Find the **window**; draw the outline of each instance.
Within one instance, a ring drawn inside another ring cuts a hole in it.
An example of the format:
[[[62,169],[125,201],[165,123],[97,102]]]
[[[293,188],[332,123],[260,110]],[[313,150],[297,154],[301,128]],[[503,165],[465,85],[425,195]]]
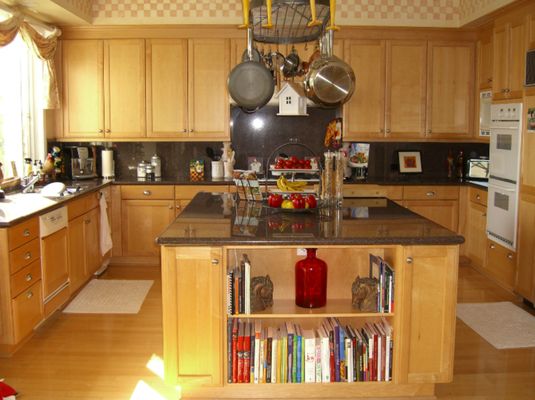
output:
[[[4,165],[4,175],[8,177],[13,175],[11,165],[14,160],[19,177],[24,175],[23,166],[24,158],[41,159],[46,155],[45,151],[46,147],[43,118],[43,108],[42,104],[44,84],[44,71],[45,65],[24,42],[19,34],[9,45],[0,48],[0,102],[0,160]]]
[[[285,99],[286,104],[290,105],[291,103],[292,105],[292,98],[291,96],[287,96]]]

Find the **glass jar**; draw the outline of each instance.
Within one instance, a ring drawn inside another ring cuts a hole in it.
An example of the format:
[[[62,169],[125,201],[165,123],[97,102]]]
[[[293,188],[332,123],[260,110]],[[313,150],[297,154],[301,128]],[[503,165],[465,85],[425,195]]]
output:
[[[297,306],[308,308],[315,308],[325,306],[326,302],[327,282],[327,265],[323,260],[316,258],[316,248],[308,248],[306,258],[297,262],[295,266],[295,301]]]
[[[159,156],[155,154],[154,154],[151,159],[151,164],[152,164],[154,168],[154,172],[155,178],[160,178],[161,176],[161,160]]]
[[[154,165],[150,164],[146,164],[145,171],[145,179],[148,180],[152,181],[155,180],[155,169]]]
[[[145,178],[146,176],[146,169],[147,163],[144,161],[142,161],[138,164],[137,169],[137,178]]]

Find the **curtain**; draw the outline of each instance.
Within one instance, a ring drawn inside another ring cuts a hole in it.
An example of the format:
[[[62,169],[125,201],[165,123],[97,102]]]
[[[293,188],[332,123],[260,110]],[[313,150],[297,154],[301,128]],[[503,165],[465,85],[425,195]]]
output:
[[[45,82],[46,88],[43,92],[45,97],[43,100],[44,108],[49,109],[59,108],[59,96],[54,59],[57,46],[57,38],[61,35],[61,31],[55,27],[51,28],[28,20],[22,15],[14,13],[10,18],[0,23],[0,47],[4,46],[10,43],[19,32],[24,41],[40,59],[46,63],[47,67]],[[34,26],[42,29],[38,30]]]

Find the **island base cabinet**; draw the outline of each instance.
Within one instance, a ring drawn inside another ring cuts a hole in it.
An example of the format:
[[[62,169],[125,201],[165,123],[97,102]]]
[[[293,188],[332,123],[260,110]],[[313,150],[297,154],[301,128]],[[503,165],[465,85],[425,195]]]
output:
[[[221,249],[205,247],[189,248],[162,248],[162,279],[163,319],[165,381],[171,384],[216,385],[222,385],[223,318]]]
[[[402,337],[400,345],[401,377],[411,383],[435,383],[450,382],[453,378],[453,365],[455,334],[457,288],[458,272],[458,246],[429,247],[423,246],[405,248],[403,264],[402,285],[401,301],[396,309],[396,315]]]
[[[297,255],[298,246],[288,246],[186,247],[162,246],[162,279],[165,380],[169,385],[181,385],[182,398],[336,398],[397,397],[434,398],[435,383],[451,382],[453,375],[453,361],[458,254],[458,245],[424,246],[387,245],[383,246],[307,246],[318,248],[318,256],[328,264],[327,306],[306,310],[295,305],[294,288],[295,282],[294,267],[296,261],[304,257]],[[229,328],[235,320],[261,323],[263,327],[279,327],[287,321],[300,325],[304,329],[316,329],[328,317],[337,317],[342,326],[359,327],[385,319],[392,327],[392,372],[390,381],[374,381],[297,384],[279,383],[231,383],[228,352]],[[251,265],[250,277],[270,275],[273,286],[273,305],[266,310],[229,316],[227,284],[229,271],[240,264],[241,255],[246,253]],[[370,254],[380,256],[393,267],[395,277],[394,306],[389,312],[360,312],[352,307],[352,284],[356,277],[369,275]]]

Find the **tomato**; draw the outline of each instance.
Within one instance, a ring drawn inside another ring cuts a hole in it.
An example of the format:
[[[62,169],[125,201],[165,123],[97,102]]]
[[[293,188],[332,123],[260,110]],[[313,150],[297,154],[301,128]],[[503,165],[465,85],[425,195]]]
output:
[[[274,193],[270,193],[268,197],[268,204],[270,207],[274,207],[277,208],[281,207],[283,200],[282,195]]]
[[[305,203],[308,207],[306,208],[316,208],[317,206],[317,201],[314,195],[313,194],[309,194],[305,199]]]

